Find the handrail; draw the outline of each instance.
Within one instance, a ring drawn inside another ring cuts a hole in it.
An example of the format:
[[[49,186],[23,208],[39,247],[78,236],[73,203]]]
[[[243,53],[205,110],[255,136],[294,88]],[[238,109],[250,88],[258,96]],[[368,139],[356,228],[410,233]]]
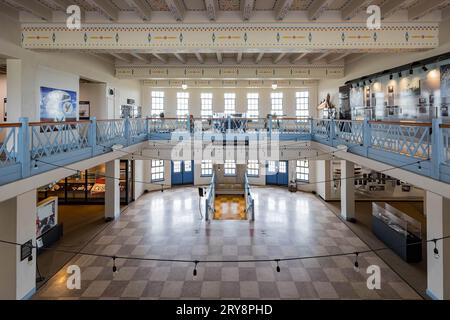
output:
[[[29,125],[31,126],[50,125],[66,125],[86,123],[90,123],[92,121],[90,120],[80,120],[78,121],[73,121],[55,122],[50,122],[52,121],[46,122],[30,122]]]
[[[98,122],[115,122],[122,121],[125,119],[120,118],[122,119],[101,119],[95,120]]]
[[[383,124],[390,125],[409,126],[427,127],[431,127],[432,125],[432,123],[428,122],[424,122],[404,121],[383,121],[371,120],[370,119],[369,124]]]
[[[22,123],[0,123],[0,127],[21,127],[22,125]]]
[[[441,128],[450,129],[450,124],[440,124],[439,127]]]

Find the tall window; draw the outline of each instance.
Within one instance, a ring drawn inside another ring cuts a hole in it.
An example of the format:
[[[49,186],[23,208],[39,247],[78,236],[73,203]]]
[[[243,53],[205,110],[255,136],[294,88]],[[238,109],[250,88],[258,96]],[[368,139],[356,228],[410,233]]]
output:
[[[181,166],[182,162],[180,161],[173,161],[173,172],[176,173],[181,173]]]
[[[271,114],[280,116],[283,115],[283,93],[281,92],[272,92],[271,95],[271,99],[272,109]]]
[[[191,172],[192,170],[192,162],[190,161],[184,161],[184,172]]]
[[[268,161],[267,169],[268,173],[276,173],[277,171],[276,166],[276,162],[271,160],[272,161]]]
[[[278,172],[281,173],[287,173],[287,162],[285,161],[279,161],[278,166]]]
[[[236,95],[235,93],[225,93],[224,96],[224,111],[225,115],[230,115],[235,113]]]
[[[258,118],[259,114],[259,94],[257,93],[248,93],[247,96],[248,112],[248,117],[251,118]]]
[[[187,92],[178,92],[177,95],[177,116],[180,118],[184,118],[189,115],[189,93]]]
[[[212,160],[202,160],[201,167],[201,176],[212,176],[213,171]]]
[[[296,163],[296,179],[298,180],[305,181],[309,181],[309,161],[305,160],[297,160]]]
[[[248,160],[247,168],[247,172],[248,176],[259,176],[259,164],[257,160]]]
[[[151,181],[153,182],[160,181],[164,180],[164,160],[152,160],[151,175]]]
[[[308,117],[309,115],[309,92],[307,91],[304,91],[300,92],[296,92],[296,116],[299,117]]]
[[[212,93],[201,93],[201,114],[202,118],[209,118],[213,116],[212,103],[213,96]]]
[[[236,175],[236,164],[234,160],[227,160],[225,161],[224,170],[224,174],[227,176],[232,176]]]
[[[151,115],[154,116],[158,116],[162,113],[164,112],[164,92],[162,91],[152,91],[151,94],[151,104],[152,102],[151,109]]]

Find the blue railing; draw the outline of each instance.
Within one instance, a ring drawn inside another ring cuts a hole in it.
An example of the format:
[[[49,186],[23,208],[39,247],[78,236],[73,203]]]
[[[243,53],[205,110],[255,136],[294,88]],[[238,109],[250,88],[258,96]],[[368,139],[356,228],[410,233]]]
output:
[[[245,174],[244,188],[246,205],[245,209],[247,216],[247,218],[251,221],[255,221],[255,208],[254,199],[251,192],[250,185],[247,174]]]
[[[215,174],[213,173],[210,184],[207,189],[206,193],[205,210],[205,220],[208,221],[212,219],[210,218],[214,215],[215,209],[215,185],[216,181]]]
[[[441,119],[433,119],[431,123],[412,122],[358,121],[300,118],[270,117],[262,119],[236,118],[227,117],[218,119],[162,118],[134,119],[92,120],[57,123],[29,123],[26,118],[22,118],[19,123],[1,124],[0,129],[0,185],[27,177],[111,151],[113,145],[129,146],[146,140],[171,139],[178,131],[184,136],[194,134],[202,139],[210,139],[209,134],[222,134],[224,139],[246,139],[252,135],[257,138],[263,135],[282,140],[310,140],[334,147],[346,145],[348,152],[360,155],[429,177],[450,183],[450,126],[442,124]]]

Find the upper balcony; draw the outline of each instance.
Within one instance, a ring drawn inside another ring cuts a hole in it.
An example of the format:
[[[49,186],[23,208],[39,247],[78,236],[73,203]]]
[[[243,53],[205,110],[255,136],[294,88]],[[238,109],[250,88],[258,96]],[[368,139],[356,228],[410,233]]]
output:
[[[236,118],[229,117],[200,119],[186,118],[153,118],[98,120],[94,119],[83,121],[54,123],[30,122],[24,117],[19,123],[0,123],[0,186],[63,166],[113,151],[113,146],[130,146],[148,140],[161,140],[200,139],[205,142],[225,140],[229,141],[257,139],[302,140],[315,141],[331,147],[346,146],[347,152],[356,154],[444,182],[450,183],[450,125],[442,124],[441,119],[435,119],[431,122],[395,122],[336,120],[301,118],[271,117],[260,119]]]

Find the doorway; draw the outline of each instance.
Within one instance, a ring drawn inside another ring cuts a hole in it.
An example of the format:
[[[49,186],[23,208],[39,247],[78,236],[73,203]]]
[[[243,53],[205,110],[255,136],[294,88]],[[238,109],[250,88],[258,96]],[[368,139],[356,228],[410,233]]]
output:
[[[194,165],[193,161],[172,161],[171,164],[171,181],[172,185],[182,185],[193,184],[194,180]]]
[[[266,178],[266,184],[269,185],[274,185],[287,186],[288,184],[288,161],[268,161],[267,163]]]

